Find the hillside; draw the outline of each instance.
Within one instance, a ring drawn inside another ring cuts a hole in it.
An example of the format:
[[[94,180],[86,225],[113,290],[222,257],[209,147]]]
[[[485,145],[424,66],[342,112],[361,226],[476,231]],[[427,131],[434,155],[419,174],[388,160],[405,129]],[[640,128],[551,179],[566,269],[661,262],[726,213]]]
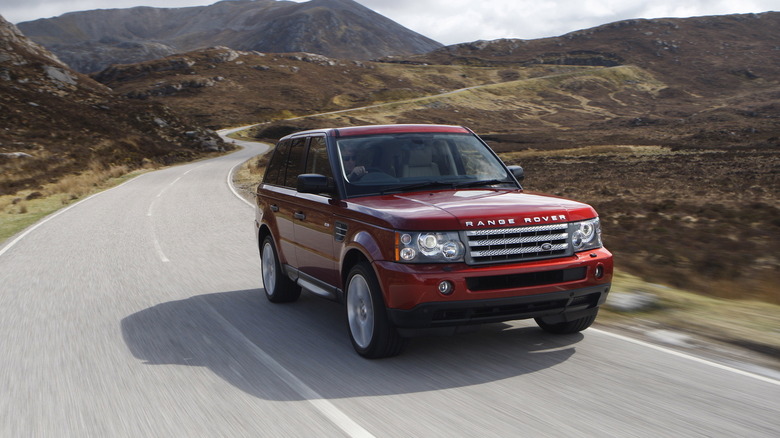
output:
[[[340,59],[307,53],[268,53],[237,51],[224,47],[215,47],[136,64],[116,65],[91,76],[119,93],[134,98],[165,103],[205,125],[214,128],[239,125],[345,109],[435,94],[471,86],[502,82],[517,78],[547,75],[550,69],[543,66],[533,68],[511,67],[497,69],[466,66],[419,66]],[[556,71],[576,70],[580,67],[554,67]]]
[[[771,60],[777,59],[780,48],[780,12],[768,12],[759,14],[745,14],[684,18],[626,20],[574,32],[558,37],[533,40],[506,39],[459,44],[442,48],[426,54],[404,58],[403,62],[479,65],[487,66],[512,65],[582,65],[597,66],[636,65],[656,74],[672,86],[675,94],[698,93],[710,95],[732,94],[740,88],[750,88],[757,83],[778,83],[780,66]]]
[[[58,17],[19,23],[18,27],[32,40],[46,47],[74,69],[84,73],[100,71],[112,64],[134,63],[213,46],[226,46],[236,50],[268,52],[308,52],[333,57],[361,60],[393,55],[409,55],[431,51],[442,46],[351,0],[313,0],[303,3],[267,0],[219,1],[211,6],[166,9],[145,7],[98,10],[68,13]]]
[[[214,132],[198,128],[161,104],[122,98],[103,85],[70,69],[45,49],[27,39],[17,28],[0,17],[0,122],[3,128],[0,132],[0,197],[15,196],[21,192],[38,197],[47,195],[47,186],[67,176],[121,165],[125,171],[146,165],[165,164],[193,159],[222,148],[224,144]],[[7,206],[3,201],[0,211]]]

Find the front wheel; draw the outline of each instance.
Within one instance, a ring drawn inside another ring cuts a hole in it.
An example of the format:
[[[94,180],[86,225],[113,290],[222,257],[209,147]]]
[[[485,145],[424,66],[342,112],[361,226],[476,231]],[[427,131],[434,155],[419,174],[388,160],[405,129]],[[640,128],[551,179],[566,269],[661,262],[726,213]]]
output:
[[[298,299],[301,292],[301,288],[286,276],[282,270],[276,250],[271,235],[264,238],[261,248],[262,278],[267,299],[272,302],[277,303],[294,301]]]
[[[586,329],[592,325],[596,318],[597,314],[595,313],[592,315],[570,321],[559,323],[548,323],[544,321],[544,318],[534,318],[540,328],[547,332],[557,334],[571,334],[579,332]]]
[[[406,339],[401,337],[388,318],[378,282],[373,271],[368,263],[362,262],[352,268],[348,276],[346,286],[346,309],[350,338],[356,352],[365,358],[378,358],[394,356],[400,353],[406,345]]]

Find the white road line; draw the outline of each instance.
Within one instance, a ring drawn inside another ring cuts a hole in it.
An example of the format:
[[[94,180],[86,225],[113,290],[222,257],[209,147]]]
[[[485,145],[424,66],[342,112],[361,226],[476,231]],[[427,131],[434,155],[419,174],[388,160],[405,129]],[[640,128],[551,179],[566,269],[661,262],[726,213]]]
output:
[[[150,203],[147,212],[146,216],[148,217],[152,217],[152,214],[155,203],[156,200],[154,198]]]
[[[171,261],[167,258],[167,257],[163,251],[154,231],[152,231],[153,243],[156,250],[162,262],[167,263]]]
[[[307,385],[284,367],[265,351],[250,340],[245,335],[229,322],[212,306],[204,301],[204,306],[212,313],[214,317],[231,336],[243,344],[248,352],[268,368],[293,390],[310,403],[319,411],[350,437],[363,437],[368,438],[374,436],[326,399]]]
[[[250,207],[254,207],[254,205],[250,202],[241,196],[234,187],[232,181],[233,181],[232,177],[236,169],[244,163],[240,162],[231,168],[232,169],[228,172],[227,179],[227,184],[229,188],[235,196],[246,204]]]
[[[714,362],[671,349],[643,341],[595,328],[591,328],[587,330],[596,332],[622,340],[686,359],[740,375],[753,378],[764,382],[776,385],[780,385],[780,380],[774,379]]]

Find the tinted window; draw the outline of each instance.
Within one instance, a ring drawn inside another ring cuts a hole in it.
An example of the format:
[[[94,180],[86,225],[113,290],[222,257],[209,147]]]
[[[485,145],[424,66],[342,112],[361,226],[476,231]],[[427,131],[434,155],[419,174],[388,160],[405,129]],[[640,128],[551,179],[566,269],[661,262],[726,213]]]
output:
[[[264,183],[273,184],[279,184],[279,176],[284,174],[284,169],[291,141],[287,140],[282,142],[277,143],[271,159],[265,173],[264,179]]]
[[[304,156],[304,147],[306,138],[297,138],[292,140],[289,154],[288,154],[285,166],[285,171],[286,171],[282,185],[289,187],[297,187],[297,178],[300,173],[301,175],[301,167]]]
[[[339,169],[346,183],[347,197],[440,188],[500,187],[510,189],[518,189],[517,184],[491,150],[474,135],[455,133],[393,133],[348,137],[338,139]]]
[[[333,176],[330,163],[327,152],[325,137],[313,137],[310,141],[309,149],[306,162],[305,173],[321,174],[329,177]]]

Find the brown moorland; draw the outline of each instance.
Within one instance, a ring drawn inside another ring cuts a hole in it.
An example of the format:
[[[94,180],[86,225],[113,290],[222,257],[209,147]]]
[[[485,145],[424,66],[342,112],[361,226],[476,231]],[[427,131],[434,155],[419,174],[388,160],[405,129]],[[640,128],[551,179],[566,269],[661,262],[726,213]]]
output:
[[[119,96],[107,87],[67,67],[49,52],[28,39],[0,16],[0,171],[0,214],[23,215],[27,213],[24,202],[64,194],[63,204],[88,192],[90,188],[74,187],[85,184],[94,187],[109,179],[138,168],[188,161],[225,149],[224,142],[212,131],[199,127],[160,103],[140,101]]]

